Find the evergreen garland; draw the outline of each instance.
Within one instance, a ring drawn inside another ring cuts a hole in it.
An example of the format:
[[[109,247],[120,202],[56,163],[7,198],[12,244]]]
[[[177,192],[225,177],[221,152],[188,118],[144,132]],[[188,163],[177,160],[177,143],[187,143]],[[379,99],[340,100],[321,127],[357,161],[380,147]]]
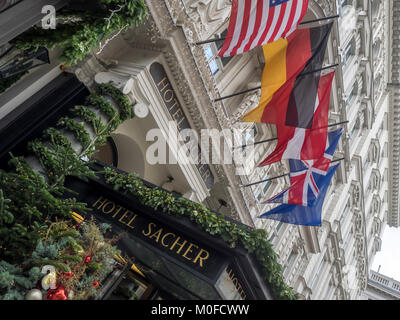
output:
[[[127,114],[133,116],[132,112],[128,112],[129,102],[119,90],[113,90],[110,94],[115,99],[116,109],[109,102],[96,94],[92,94],[88,99],[90,106],[78,106],[72,111],[75,116],[92,125],[95,129],[96,136],[92,139],[82,123],[67,117],[62,118],[58,123],[58,129],[50,128],[44,131],[41,139],[36,139],[28,144],[28,148],[37,158],[44,172],[36,172],[23,157],[16,157],[12,155],[9,164],[12,170],[8,172],[0,170],[0,239],[2,239],[0,250],[0,260],[5,259],[10,263],[21,263],[31,254],[40,238],[40,233],[47,229],[50,223],[56,219],[62,219],[71,218],[71,212],[76,211],[84,212],[88,210],[85,203],[80,203],[74,198],[66,198],[61,197],[66,191],[73,192],[63,187],[66,176],[77,176],[85,180],[95,175],[82,160],[83,157],[90,157],[94,154],[96,146],[101,145],[122,121],[121,118],[127,119]],[[72,132],[83,149],[79,155],[75,152],[70,141],[63,135],[65,131]],[[108,121],[104,122],[97,116],[93,109],[107,114]],[[99,85],[99,91],[111,91],[108,85]],[[119,110],[124,110],[121,117]]]
[[[99,96],[96,94],[92,94],[87,97],[85,103],[89,106],[96,106],[96,108],[100,111],[107,117],[110,122],[111,120],[117,112],[117,110],[113,107],[109,101],[108,101],[103,97]]]
[[[98,10],[88,12],[84,12],[72,9],[67,6],[64,10],[60,11],[56,16],[64,18],[65,23],[58,23],[56,30],[46,30],[40,27],[33,27],[12,41],[18,48],[25,49],[44,47],[51,49],[59,46],[64,50],[61,59],[66,65],[74,65],[85,58],[89,54],[93,48],[97,47],[101,42],[109,37],[114,33],[132,26],[137,26],[143,21],[147,14],[147,9],[143,0],[98,0]]]
[[[265,230],[259,229],[249,231],[244,227],[233,223],[227,220],[221,215],[217,215],[202,205],[183,198],[175,198],[172,194],[160,189],[146,187],[141,179],[134,174],[121,174],[110,168],[105,168],[105,179],[107,183],[113,185],[116,190],[121,189],[132,194],[143,205],[151,208],[156,211],[160,210],[165,213],[179,217],[187,217],[205,231],[211,235],[219,236],[233,247],[241,244],[249,253],[254,254],[261,266],[264,275],[264,279],[270,286],[274,294],[277,299],[286,299],[295,300],[297,297],[292,288],[285,284],[282,272],[282,266],[277,262],[278,257],[268,240],[268,235]]]
[[[59,120],[58,125],[59,127],[63,127],[72,132],[81,145],[84,149],[87,149],[91,143],[91,139],[90,135],[86,129],[85,130],[84,124],[83,122],[79,122],[75,119],[74,119],[67,117],[63,117]]]
[[[75,116],[82,119],[83,120],[87,123],[91,125],[95,134],[98,135],[106,128],[102,121],[97,117],[96,113],[85,106],[76,106],[72,111]]]
[[[129,119],[133,116],[133,111],[131,107],[130,103],[128,99],[125,95],[121,95],[119,89],[116,88],[110,84],[103,84],[102,86],[98,86],[97,89],[97,94],[101,96],[109,96],[118,104],[120,116],[122,121]]]

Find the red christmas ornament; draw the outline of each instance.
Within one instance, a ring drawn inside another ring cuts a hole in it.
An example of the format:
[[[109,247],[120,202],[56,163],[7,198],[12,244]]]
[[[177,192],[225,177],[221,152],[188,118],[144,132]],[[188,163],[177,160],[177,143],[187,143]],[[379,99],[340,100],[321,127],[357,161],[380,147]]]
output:
[[[86,264],[91,262],[91,256],[87,256],[86,258],[85,256],[84,263],[86,263]]]
[[[92,281],[92,286],[96,288],[97,286],[98,288],[99,282],[98,281],[94,281],[93,283]]]
[[[65,291],[65,287],[61,285],[59,287],[55,289],[51,289],[47,291],[45,298],[47,300],[67,300],[67,295]]]

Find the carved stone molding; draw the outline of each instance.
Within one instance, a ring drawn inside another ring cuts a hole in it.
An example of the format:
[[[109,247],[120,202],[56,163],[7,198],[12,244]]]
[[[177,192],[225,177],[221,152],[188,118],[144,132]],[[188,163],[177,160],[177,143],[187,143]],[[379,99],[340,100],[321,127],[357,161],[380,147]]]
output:
[[[352,207],[359,208],[361,207],[361,186],[359,182],[357,181],[353,181],[350,190],[350,192],[352,196]]]
[[[206,39],[220,28],[222,22],[227,21],[229,18],[231,10],[231,0],[191,0],[187,6],[187,13],[193,22],[196,28],[197,32],[201,35],[203,39]]]
[[[260,100],[261,93],[261,89],[253,92],[245,94],[240,105],[232,115],[230,118],[231,118],[232,123],[238,124],[237,123],[240,119],[242,117],[248,112],[252,109],[257,106]]]
[[[326,0],[312,0],[314,1],[310,2],[310,5],[314,5],[315,4],[321,8],[325,16],[330,16],[334,14],[334,1]]]

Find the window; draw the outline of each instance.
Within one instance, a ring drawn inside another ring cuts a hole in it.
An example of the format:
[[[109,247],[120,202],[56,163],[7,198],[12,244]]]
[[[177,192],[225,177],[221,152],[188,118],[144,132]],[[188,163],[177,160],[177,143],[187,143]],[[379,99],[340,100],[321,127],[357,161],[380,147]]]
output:
[[[377,162],[378,162],[379,152],[379,147],[375,142],[371,147],[371,157],[372,161]]]
[[[263,195],[265,195],[268,189],[272,183],[272,181],[271,180],[262,183],[257,186],[255,192],[254,190],[254,195],[257,200],[260,201],[261,201]],[[269,174],[267,173],[261,180],[261,181],[269,179]]]
[[[286,266],[290,266],[291,265],[293,261],[296,256],[296,253],[292,252],[294,251],[292,250],[287,260]]]
[[[213,75],[219,70],[218,63],[217,65],[216,59],[213,52],[212,47],[211,45],[204,47],[204,49],[203,49],[208,63],[210,70]]]
[[[348,232],[345,239],[343,243],[343,248],[345,249],[347,246],[351,238],[353,233],[353,229],[351,228],[350,232]]]
[[[350,141],[353,141],[357,136],[359,132],[360,126],[360,122],[358,118],[355,124],[352,129],[350,136]]]
[[[272,243],[275,237],[275,233],[272,233],[268,240],[271,244]]]
[[[370,178],[370,182],[369,180],[367,191],[366,194],[366,198],[369,196],[372,190],[372,181]]]
[[[262,196],[261,192],[259,188],[258,187],[254,193],[254,195],[257,200],[257,201],[261,201]]]
[[[379,189],[379,185],[380,179],[378,174],[376,173],[374,173],[372,182],[373,186],[374,189],[377,190]]]
[[[343,224],[343,222],[347,216],[350,210],[350,200],[348,200],[344,209],[340,217],[339,221],[342,226]]]
[[[279,231],[283,225],[283,222],[279,222],[275,229],[276,229],[276,232],[280,232]]]
[[[245,132],[245,144],[253,144],[254,142],[254,140],[258,132],[256,126],[254,125],[251,129],[247,129],[243,132]]]
[[[366,155],[363,162],[363,173],[365,174],[367,169],[369,166],[369,161],[368,157],[369,159],[368,155]]]
[[[379,128],[379,130],[377,135],[378,139],[381,135],[384,129],[384,124],[385,120],[383,120]]]
[[[221,63],[224,68],[229,62],[232,58],[233,57],[224,57],[220,58]],[[222,48],[224,41],[222,40],[216,42],[216,46],[218,50],[218,51]],[[227,34],[227,29],[221,34],[221,38],[225,38]]]
[[[265,182],[262,185],[262,189],[264,194],[266,194],[266,193],[268,189],[272,183],[272,181],[270,180]],[[268,173],[267,176],[268,177],[269,177]]]
[[[219,51],[222,47],[224,42],[224,40],[219,40],[214,43],[204,47],[204,52],[209,65],[211,71],[214,76],[218,71],[223,69],[230,61],[233,57],[218,57],[217,55]],[[227,28],[220,36],[221,38],[225,38],[227,34]]]
[[[316,282],[316,281],[319,277],[321,271],[325,262],[324,257],[321,260],[321,261],[317,269],[314,274],[313,278],[311,282],[311,288],[313,288]]]
[[[348,106],[349,106],[353,100],[357,93],[357,88],[356,84],[354,84],[352,89],[347,98],[345,103],[347,107]]]
[[[352,55],[352,50],[353,46],[352,45],[352,40],[346,47],[342,57],[342,64],[343,66],[346,65],[346,64]]]

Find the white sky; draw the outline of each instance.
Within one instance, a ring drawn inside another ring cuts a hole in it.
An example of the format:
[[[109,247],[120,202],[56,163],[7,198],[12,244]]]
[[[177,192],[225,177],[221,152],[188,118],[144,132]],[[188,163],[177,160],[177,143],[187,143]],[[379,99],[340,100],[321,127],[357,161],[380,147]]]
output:
[[[376,255],[371,269],[374,271],[378,271],[379,265],[381,265],[379,272],[384,275],[394,279],[400,282],[400,228],[393,228],[386,226],[383,234],[382,241],[382,246],[381,250]]]

